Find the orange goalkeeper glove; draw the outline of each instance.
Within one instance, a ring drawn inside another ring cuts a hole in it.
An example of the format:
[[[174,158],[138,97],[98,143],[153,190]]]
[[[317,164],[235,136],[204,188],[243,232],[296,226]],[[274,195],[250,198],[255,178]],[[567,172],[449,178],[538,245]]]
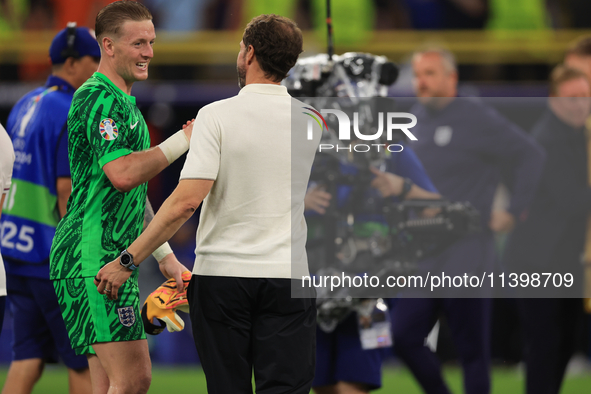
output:
[[[162,332],[166,326],[168,332],[180,331],[184,329],[184,322],[177,313],[177,309],[188,314],[189,306],[186,293],[189,282],[191,278],[191,271],[185,271],[182,275],[184,286],[183,292],[178,293],[175,278],[169,279],[148,296],[143,306],[141,313],[145,331],[151,335],[156,335]],[[159,325],[153,323],[154,318],[161,324]]]

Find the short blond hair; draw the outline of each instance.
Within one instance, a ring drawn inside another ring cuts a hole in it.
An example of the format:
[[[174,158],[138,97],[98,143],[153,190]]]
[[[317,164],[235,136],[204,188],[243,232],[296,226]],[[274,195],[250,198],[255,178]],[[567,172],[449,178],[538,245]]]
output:
[[[95,25],[95,29],[97,40],[100,44],[103,37],[107,35],[113,35],[118,36],[121,28],[125,22],[130,20],[140,22],[146,20],[152,20],[152,16],[147,7],[138,2],[130,0],[120,0],[109,4],[100,10],[96,18]]]

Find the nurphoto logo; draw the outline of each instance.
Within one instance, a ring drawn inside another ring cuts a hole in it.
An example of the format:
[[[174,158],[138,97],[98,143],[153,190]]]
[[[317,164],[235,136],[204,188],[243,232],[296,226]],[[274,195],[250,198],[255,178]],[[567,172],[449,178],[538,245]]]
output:
[[[378,125],[374,132],[370,134],[365,134],[360,131],[360,122],[359,112],[353,112],[353,122],[351,122],[348,114],[343,111],[336,109],[321,109],[320,112],[310,107],[303,107],[310,112],[302,112],[312,118],[308,120],[307,129],[307,139],[312,140],[314,135],[313,128],[313,120],[319,125],[321,130],[328,130],[328,126],[324,116],[330,115],[334,115],[338,123],[338,130],[337,135],[339,141],[351,141],[352,137],[351,130],[352,128],[355,139],[359,141],[374,141],[374,144],[368,144],[358,143],[345,146],[320,143],[319,148],[320,152],[327,150],[345,150],[351,152],[367,152],[375,147],[379,152],[381,148],[386,149],[391,152],[399,152],[403,150],[403,146],[399,144],[393,144],[379,143],[385,131],[386,140],[389,142],[393,140],[394,131],[401,130],[407,138],[413,141],[417,141],[417,137],[409,130],[417,124],[417,120],[416,116],[410,113],[402,112],[379,112],[377,118]],[[410,122],[400,123],[400,119],[410,120]]]

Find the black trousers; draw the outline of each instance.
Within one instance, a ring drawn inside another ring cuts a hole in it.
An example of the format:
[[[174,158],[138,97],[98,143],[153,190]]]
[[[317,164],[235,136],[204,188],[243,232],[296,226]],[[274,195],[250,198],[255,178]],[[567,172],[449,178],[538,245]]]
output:
[[[558,394],[563,380],[567,365],[575,349],[577,328],[582,316],[583,303],[581,299],[572,299],[547,298],[543,299],[518,299],[522,321],[524,340],[524,357],[526,364],[526,393],[531,394]]]
[[[446,317],[464,373],[464,392],[468,394],[486,394],[490,392],[490,328],[491,300],[483,298],[434,299],[420,298],[403,298],[398,300],[393,310],[393,325],[394,347],[396,353],[407,365],[426,393],[431,394],[447,394],[451,393],[442,376],[441,367],[437,356],[425,344],[425,339],[438,319],[440,312]]]
[[[297,393],[306,394],[310,392],[315,370],[316,324],[316,302],[313,288],[309,298],[291,298],[292,281],[287,279],[243,278],[193,275],[188,290],[188,295],[194,339],[206,377],[208,394],[233,394],[252,393],[252,376],[253,370],[257,394]]]

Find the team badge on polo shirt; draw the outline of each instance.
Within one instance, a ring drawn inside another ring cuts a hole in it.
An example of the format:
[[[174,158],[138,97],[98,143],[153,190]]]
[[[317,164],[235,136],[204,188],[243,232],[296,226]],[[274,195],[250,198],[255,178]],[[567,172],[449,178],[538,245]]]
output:
[[[434,140],[435,144],[442,147],[445,146],[449,144],[451,140],[453,132],[452,128],[449,126],[439,126],[435,131],[434,136]]]
[[[131,327],[135,322],[136,321],[135,314],[134,310],[132,306],[127,306],[129,307],[118,308],[117,311],[121,324],[126,327]]]
[[[118,129],[115,121],[109,118],[104,118],[100,123],[99,128],[102,138],[108,141],[115,140],[118,136]]]

